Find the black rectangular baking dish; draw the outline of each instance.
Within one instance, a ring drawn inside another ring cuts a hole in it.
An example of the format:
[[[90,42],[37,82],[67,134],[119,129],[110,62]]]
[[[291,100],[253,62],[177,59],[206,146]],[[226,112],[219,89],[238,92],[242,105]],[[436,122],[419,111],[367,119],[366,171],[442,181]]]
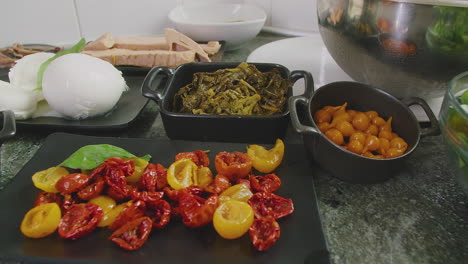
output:
[[[269,116],[229,115],[207,115],[179,113],[173,111],[172,104],[175,94],[183,87],[192,82],[194,72],[213,72],[219,69],[238,67],[239,63],[233,62],[214,62],[209,63],[190,63],[184,64],[174,69],[162,66],[152,68],[145,78],[142,87],[142,95],[155,101],[160,106],[160,113],[167,136],[172,139],[227,142],[247,142],[272,143],[276,138],[284,138],[289,122],[289,111],[287,106],[282,114]],[[269,63],[250,63],[255,65],[260,71],[265,72],[277,67],[283,78],[289,79],[291,83],[287,96],[288,98],[292,96],[292,84],[303,77],[305,81],[305,95],[311,95],[313,91],[313,80],[311,74],[305,71],[290,71],[282,65]],[[156,78],[161,82],[155,82]]]

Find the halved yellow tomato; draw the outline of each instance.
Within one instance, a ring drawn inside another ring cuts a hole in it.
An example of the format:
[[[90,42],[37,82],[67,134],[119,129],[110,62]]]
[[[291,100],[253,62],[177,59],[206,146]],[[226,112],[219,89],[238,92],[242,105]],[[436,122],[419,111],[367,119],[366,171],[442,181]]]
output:
[[[135,169],[132,175],[126,177],[126,181],[129,183],[138,183],[148,164],[148,160],[147,162],[146,160],[137,157],[131,158],[130,159],[134,161]]]
[[[128,203],[123,203],[116,206],[106,213],[103,216],[101,220],[98,224],[97,226],[99,227],[103,227],[110,226],[115,220],[120,213],[127,207],[132,203],[126,202]]]
[[[61,211],[59,205],[56,203],[47,203],[35,207],[28,211],[24,217],[21,224],[20,229],[23,234],[28,237],[33,238],[41,238],[53,233],[57,228],[59,224],[61,217]]]
[[[55,187],[56,183],[64,176],[70,174],[65,168],[61,167],[52,167],[45,170],[37,172],[33,174],[32,179],[33,183],[37,188],[47,192],[57,193],[58,191]]]
[[[168,183],[173,189],[177,190],[185,188],[198,183],[197,174],[198,167],[192,160],[184,158],[174,162],[170,166],[167,171],[167,179]]]
[[[254,220],[254,213],[252,207],[248,203],[235,200],[230,200],[223,203],[218,207],[214,213],[213,218],[213,224],[215,229],[220,236],[227,239],[235,239],[240,237],[248,231]]]
[[[269,173],[275,170],[281,163],[283,159],[284,155],[284,149],[285,149],[283,141],[281,139],[277,139],[275,145],[272,149],[268,150],[265,147],[257,145],[250,145],[247,149],[247,155],[251,158],[253,167],[260,172],[265,173]]]
[[[91,203],[98,205],[101,208],[103,212],[103,216],[98,226],[102,227],[103,226],[107,226],[104,224],[108,223],[105,221],[109,221],[107,216],[116,206],[116,201],[110,197],[105,195],[100,195],[88,201]]]
[[[213,180],[213,175],[211,169],[208,167],[199,167],[197,171],[197,184],[201,187],[203,188],[209,185]]]
[[[253,194],[246,184],[240,183],[241,184],[237,184],[230,187],[220,194],[219,198],[219,202],[220,204],[230,200],[235,200],[245,202],[249,201],[248,200]]]

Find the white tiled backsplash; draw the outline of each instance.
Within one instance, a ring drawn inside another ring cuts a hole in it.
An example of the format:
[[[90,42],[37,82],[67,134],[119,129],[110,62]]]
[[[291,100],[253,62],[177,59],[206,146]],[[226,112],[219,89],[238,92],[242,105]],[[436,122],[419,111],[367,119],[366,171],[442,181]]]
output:
[[[0,18],[0,47],[10,45],[16,42],[23,43],[45,43],[59,45],[74,43],[80,38],[93,39],[106,32],[111,32],[116,35],[157,35],[162,33],[164,28],[172,26],[167,17],[168,12],[183,0],[50,0],[2,0],[2,14]],[[237,0],[237,2],[244,2],[254,4],[265,9],[268,16],[265,26],[294,31],[317,32],[316,9],[316,0]]]

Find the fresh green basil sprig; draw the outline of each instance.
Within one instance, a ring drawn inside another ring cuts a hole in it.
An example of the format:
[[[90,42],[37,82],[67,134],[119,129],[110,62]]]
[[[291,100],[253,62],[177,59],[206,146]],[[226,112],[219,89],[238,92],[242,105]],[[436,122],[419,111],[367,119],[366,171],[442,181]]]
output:
[[[80,41],[71,48],[67,50],[64,50],[55,54],[55,55],[46,61],[42,63],[38,71],[37,80],[37,88],[34,90],[42,90],[42,85],[43,75],[48,66],[52,61],[61,56],[72,53],[80,53],[83,49],[86,44],[86,42],[84,38],[83,37]]]

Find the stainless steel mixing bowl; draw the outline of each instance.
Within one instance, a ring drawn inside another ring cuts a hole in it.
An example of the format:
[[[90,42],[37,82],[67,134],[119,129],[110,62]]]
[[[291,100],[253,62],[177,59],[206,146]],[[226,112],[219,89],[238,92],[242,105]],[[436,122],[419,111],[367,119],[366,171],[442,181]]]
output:
[[[397,97],[403,98],[413,96],[428,98],[441,97],[446,92],[448,81],[454,76],[468,69],[468,1],[462,0],[396,0],[392,1],[384,0],[317,0],[317,6],[320,32],[327,49],[335,60],[345,72],[355,80],[383,89]]]

